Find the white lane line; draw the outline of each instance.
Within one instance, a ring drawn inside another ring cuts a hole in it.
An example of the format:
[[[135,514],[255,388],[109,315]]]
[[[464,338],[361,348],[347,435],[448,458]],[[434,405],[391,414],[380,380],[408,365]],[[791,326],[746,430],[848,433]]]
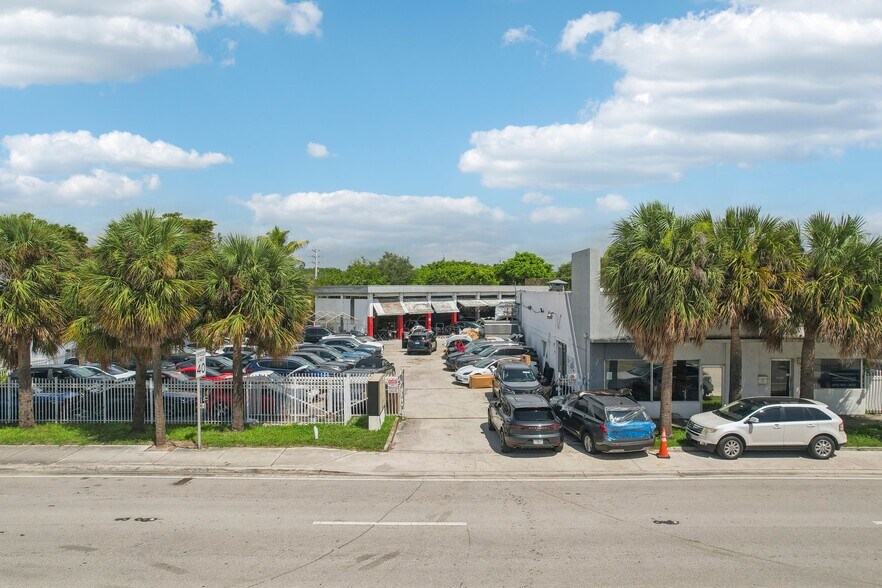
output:
[[[873,521],[874,524],[878,525],[882,525],[882,521]]]
[[[467,526],[467,522],[404,522],[382,521],[314,521],[312,525],[341,526],[430,526]]]

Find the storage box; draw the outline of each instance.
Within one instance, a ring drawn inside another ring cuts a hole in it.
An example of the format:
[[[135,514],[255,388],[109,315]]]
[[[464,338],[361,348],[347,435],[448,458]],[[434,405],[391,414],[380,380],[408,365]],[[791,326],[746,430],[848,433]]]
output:
[[[477,374],[471,376],[469,380],[469,388],[491,388],[493,381],[493,376],[490,374]]]

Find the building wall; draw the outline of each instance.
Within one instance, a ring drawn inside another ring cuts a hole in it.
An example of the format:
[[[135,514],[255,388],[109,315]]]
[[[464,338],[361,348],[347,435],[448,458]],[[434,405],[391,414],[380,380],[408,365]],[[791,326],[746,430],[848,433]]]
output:
[[[563,365],[567,366],[568,373],[562,375],[575,374],[576,378],[582,379],[582,371],[577,361],[577,351],[574,347],[573,334],[568,307],[567,293],[545,291],[543,292],[520,292],[519,297],[520,306],[519,315],[526,344],[537,351],[542,369],[549,364],[555,371],[555,375],[561,375],[559,368],[562,359],[559,355],[559,342],[567,346],[567,357],[563,359]],[[549,311],[553,313],[552,318],[548,318]]]

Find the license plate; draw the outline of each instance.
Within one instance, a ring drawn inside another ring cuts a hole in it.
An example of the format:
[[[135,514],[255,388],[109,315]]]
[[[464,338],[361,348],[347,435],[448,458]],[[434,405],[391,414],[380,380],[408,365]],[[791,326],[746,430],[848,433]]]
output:
[[[532,442],[535,445],[541,445],[545,442],[541,439],[533,439]]]

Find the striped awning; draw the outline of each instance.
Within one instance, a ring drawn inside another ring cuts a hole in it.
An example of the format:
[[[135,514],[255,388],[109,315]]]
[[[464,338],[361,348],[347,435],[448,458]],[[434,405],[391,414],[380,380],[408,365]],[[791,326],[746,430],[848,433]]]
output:
[[[456,303],[452,300],[432,300],[431,303],[432,307],[436,313],[453,313],[458,312],[458,307]]]

